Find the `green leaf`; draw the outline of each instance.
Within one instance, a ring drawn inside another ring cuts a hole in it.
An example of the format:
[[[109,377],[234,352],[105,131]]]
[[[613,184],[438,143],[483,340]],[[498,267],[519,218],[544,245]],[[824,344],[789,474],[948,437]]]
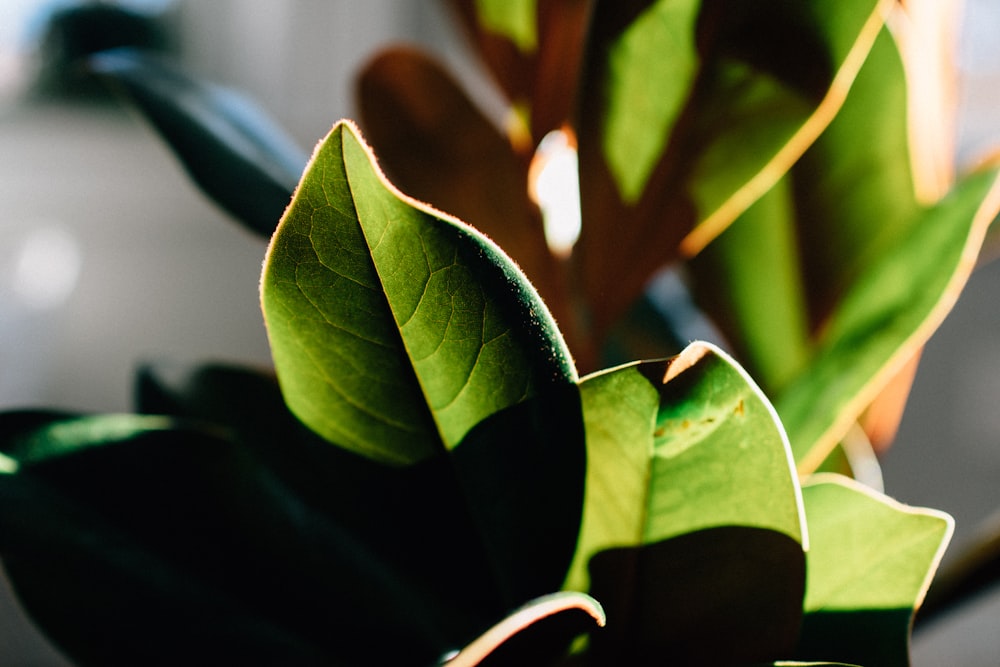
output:
[[[484,114],[440,64],[415,48],[395,47],[381,52],[367,64],[358,77],[358,103],[366,136],[391,180],[404,192],[476,227],[509,254],[534,284],[550,309],[557,308],[564,294],[556,289],[558,264],[547,247],[540,210],[528,195],[529,166],[524,157],[512,150],[510,140]]]
[[[790,382],[807,368],[816,350],[818,331],[847,288],[879,257],[894,250],[899,240],[905,238],[919,211],[910,174],[906,117],[906,84],[902,63],[891,36],[884,29],[873,45],[838,115],[790,172],[690,263],[697,299],[721,327],[752,374],[778,402]]]
[[[217,591],[217,587],[188,574],[137,543],[135,539],[72,499],[61,495],[45,484],[25,475],[0,475],[0,550],[6,574],[22,605],[44,633],[79,664],[125,665],[130,664],[182,664],[197,654],[198,658],[223,664],[231,660],[316,665],[326,664],[315,646]]]
[[[422,657],[424,663],[479,634],[491,621],[517,604],[506,603],[463,501],[450,460],[441,458],[404,469],[379,465],[325,445],[320,452],[342,454],[333,461],[321,458],[292,432],[272,445],[300,454],[299,466],[318,466],[322,484],[334,488],[323,497],[305,485],[287,485],[247,447],[209,429],[163,417],[111,415],[48,420],[18,414],[0,417],[5,448],[20,463],[16,475],[0,475],[0,493],[33,494],[37,500],[15,503],[0,518],[0,554],[21,564],[13,579],[47,632],[78,644],[74,653],[98,652],[106,658],[117,632],[135,638],[137,663],[155,663],[164,628],[178,627],[170,639],[180,654],[198,644],[198,626],[146,625],[146,617],[133,612],[139,589],[152,616],[158,619],[212,591],[212,608],[235,620],[266,624],[276,641],[291,637],[305,652],[358,664],[368,659],[387,664]],[[532,582],[545,575],[549,586],[557,586],[569,560],[562,547],[558,572],[546,567]],[[218,650],[240,638],[223,634]],[[66,582],[60,571],[75,572],[76,582]],[[98,628],[80,622],[80,618],[94,618]],[[34,556],[66,553],[66,559]],[[108,593],[93,594],[102,585]],[[302,473],[293,482],[309,479]]]
[[[688,96],[698,68],[695,40],[695,24],[701,4],[699,0],[671,0],[654,3],[635,18],[610,47],[608,55],[608,101],[602,136],[604,153],[611,173],[625,203],[634,204],[643,192],[652,171],[664,150]]]
[[[687,264],[692,279],[692,288],[700,307],[710,314],[713,322],[724,332],[735,353],[757,380],[770,392],[777,392],[793,379],[809,361],[812,351],[808,302],[801,269],[790,180],[783,179],[745,211],[723,234]]]
[[[584,523],[574,571],[568,576],[567,587],[586,591],[586,559],[605,548],[649,543],[715,526],[740,525],[776,530],[801,543],[804,532],[796,481],[784,434],[769,403],[741,368],[724,353],[708,343],[694,343],[672,360],[630,365],[586,377],[581,385],[588,454]]]
[[[529,599],[558,590],[572,561],[579,532],[586,465],[586,457],[579,391],[574,384],[559,389],[545,391],[529,400],[490,416],[475,427],[449,457],[491,566],[490,576],[508,610],[525,603]]]
[[[524,53],[532,53],[537,47],[536,10],[537,0],[476,0],[475,4],[478,16],[483,27],[488,30],[507,37]]]
[[[826,1],[809,3],[768,2],[743,3],[704,2],[697,8],[675,0],[636,3],[627,9],[614,2],[596,2],[580,99],[579,144],[583,228],[574,252],[579,268],[577,278],[590,308],[595,337],[601,339],[637,297],[654,271],[675,258],[697,254],[785,173],[835,115],[882,24],[886,0]],[[675,40],[667,28],[643,28],[661,13],[685,10],[689,34]],[[682,53],[680,72],[664,81],[660,59],[649,54]],[[659,89],[658,103],[645,112],[639,91]],[[648,31],[634,50],[626,47],[632,29]],[[634,74],[646,72],[646,80],[633,81]]]
[[[961,182],[952,194],[931,208],[922,208],[916,200],[910,165],[906,122],[906,96],[904,68],[890,33],[881,32],[836,118],[788,174],[688,265],[697,302],[721,328],[737,356],[774,399],[802,472],[813,472],[893,376],[909,361],[944,317],[967,278],[984,232],[998,205],[991,173],[983,172]]]
[[[985,231],[1000,205],[1000,189],[996,170],[967,177],[938,204],[922,213],[910,228],[909,233],[856,280],[837,307],[820,340],[814,358],[805,371],[782,392],[776,403],[788,432],[801,471],[807,472],[819,464],[881,388],[932,334],[954,304],[975,263]]]
[[[805,615],[798,654],[801,658],[831,659],[888,667],[908,665],[910,629],[914,610],[921,602],[953,530],[953,519],[940,512],[903,506],[848,479],[833,475],[817,475],[802,487],[810,535],[807,586],[804,607]]]
[[[262,281],[262,302],[278,376],[287,404],[302,421],[329,441],[375,459],[405,464],[454,448],[478,421],[535,395],[540,389],[574,382],[575,370],[553,320],[524,277],[500,250],[471,228],[404,197],[384,179],[353,125],[341,122],[319,146],[269,248]]]
[[[795,645],[804,583],[803,520],[797,482],[784,434],[769,403],[741,369],[722,352],[707,344],[695,343],[673,360],[628,366],[590,376],[581,383],[588,456],[583,521],[576,557],[564,587],[570,590],[589,590],[608,610],[609,630],[600,633],[607,651],[631,655],[700,656],[708,665],[735,659],[756,660],[778,656]]]
[[[250,100],[234,91],[200,81],[170,62],[141,51],[122,49],[97,54],[89,62],[90,69],[118,86],[148,119],[175,153],[193,180],[207,195],[248,228],[265,237],[270,237],[290,199],[307,159],[306,153]]]

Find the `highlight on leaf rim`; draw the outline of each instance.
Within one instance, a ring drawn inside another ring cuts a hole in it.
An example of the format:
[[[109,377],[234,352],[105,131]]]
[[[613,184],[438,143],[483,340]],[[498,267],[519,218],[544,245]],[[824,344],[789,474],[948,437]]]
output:
[[[816,440],[797,466],[800,475],[807,475],[814,472],[835,448],[840,438],[847,433],[867,406],[871,404],[883,389],[910,361],[919,348],[930,339],[951,311],[976,266],[990,226],[1000,210],[1000,169],[998,169],[992,184],[976,210],[959,264],[943,292],[938,302],[922,323],[894,352],[885,362],[880,370],[870,378],[866,385],[849,400],[839,414]]]
[[[447,212],[440,210],[428,203],[417,199],[401,191],[385,174],[373,150],[366,140],[357,124],[351,119],[343,118],[335,123],[327,134],[316,143],[302,174],[308,173],[315,163],[322,148],[330,137],[338,130],[348,131],[363,150],[380,184],[405,204],[428,215],[441,219],[488,244],[491,250],[504,259],[522,275],[522,288],[529,291],[535,301],[543,306],[543,312],[535,314],[549,325],[554,345],[568,362],[572,373],[572,381],[577,382],[580,378],[570,350],[557,323],[535,287],[525,276],[516,261],[494,241],[481,231],[470,224]],[[262,265],[259,286],[260,304],[263,313],[264,307],[263,294],[266,271],[270,263],[276,239],[285,223],[303,185],[303,178],[297,186],[267,246]]]
[[[561,612],[575,609],[587,613],[598,628],[603,628],[606,624],[607,619],[603,608],[597,600],[584,593],[565,591],[544,596],[526,604],[493,626],[460,651],[452,656],[444,663],[444,667],[475,667],[506,641],[534,623]]]
[[[924,599],[954,534],[955,526],[955,520],[949,513],[934,509],[908,505],[877,491],[854,479],[835,473],[817,473],[812,475],[802,485],[809,486],[824,484],[834,484],[850,489],[903,514],[927,516],[941,520],[945,525],[945,531],[937,550],[927,569],[927,573],[915,600],[913,609],[918,610],[922,604]]]
[[[740,215],[772,187],[791,167],[815,141],[838,113],[874,42],[896,4],[896,0],[879,0],[853,44],[820,104],[786,144],[772,158],[767,165],[735,192],[719,207],[690,231],[680,242],[679,250],[682,257],[691,258],[700,253],[711,241],[717,237]]]

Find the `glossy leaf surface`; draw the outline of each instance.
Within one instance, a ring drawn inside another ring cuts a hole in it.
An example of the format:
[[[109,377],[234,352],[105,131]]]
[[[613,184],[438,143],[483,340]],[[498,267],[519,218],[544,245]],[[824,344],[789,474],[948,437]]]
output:
[[[698,302],[723,329],[755,378],[773,395],[803,473],[815,469],[895,374],[903,370],[947,312],[967,278],[982,239],[983,229],[997,209],[992,173],[972,175],[937,205],[925,208],[918,204],[911,175],[905,118],[906,96],[903,66],[891,35],[883,31],[865,62],[838,116],[785,178],[756,203],[689,265]]]
[[[137,51],[122,50],[102,53],[90,59],[90,69],[120,87],[152,124],[176,154],[192,178],[210,198],[250,229],[265,237],[270,237],[298,182],[308,156],[294,141],[250,100],[237,92],[198,80],[175,65],[153,55]]]
[[[807,470],[827,453],[839,436],[892,376],[927,339],[949,311],[972,270],[985,231],[996,212],[1000,199],[996,172],[985,172],[966,179],[936,206],[923,213],[911,229],[910,233],[851,287],[829,323],[809,369],[786,389],[776,403],[789,432],[800,468]]]
[[[408,195],[428,203],[476,227],[512,256],[539,291],[549,308],[557,308],[560,298],[557,259],[548,251],[540,210],[528,193],[529,163],[525,156],[515,152],[501,130],[469,99],[457,81],[432,58],[412,48],[398,47],[384,50],[367,63],[358,76],[358,100],[364,130],[389,178]]]
[[[474,230],[402,196],[379,174],[371,154],[350,124],[339,123],[318,149],[269,249],[262,281],[262,302],[282,392],[293,412],[315,431],[336,444],[376,459],[401,463],[417,461],[454,447],[481,419],[524,400],[543,388],[572,382],[576,374],[553,320],[524,277],[499,249]]]
[[[802,636],[798,653],[802,658],[833,659],[865,665],[904,666],[909,665],[909,637],[914,609],[921,603],[953,529],[953,519],[940,512],[903,506],[850,480],[830,475],[818,475],[802,487],[811,539]]]
[[[428,601],[425,585],[402,569],[391,567],[377,542],[361,542],[345,524],[316,511],[282,483],[248,451],[219,432],[164,417],[121,415],[68,418],[57,416],[24,431],[25,419],[0,419],[6,452],[20,463],[16,474],[0,475],[0,491],[4,496],[2,555],[13,582],[26,607],[51,637],[80,660],[102,664],[168,664],[189,659],[194,643],[221,661],[245,654],[246,660],[300,660],[305,664],[322,664],[331,651],[349,661],[370,657],[373,643],[389,662],[414,652],[429,658],[452,645],[453,637],[470,636],[479,626],[474,614],[447,609],[448,589],[438,586],[434,614],[420,610]],[[377,635],[396,634],[400,645],[377,641],[369,617],[385,620]],[[331,635],[330,627],[339,627],[343,634]],[[337,636],[357,640],[345,645]]]
[[[803,530],[800,499],[786,440],[769,403],[736,364],[713,346],[697,343],[673,360],[633,365],[587,377],[581,385],[588,449],[587,483],[580,543],[565,587],[572,590],[590,590],[606,608],[610,621],[601,650],[637,658],[667,655],[689,659],[699,655],[704,665],[779,656],[795,644],[804,581]],[[708,636],[719,631],[734,639],[723,649]],[[744,554],[737,562],[730,557],[735,551]]]
[[[697,6],[664,0],[632,3],[625,8],[614,2],[596,2],[583,85],[579,135],[583,229],[578,243],[579,275],[599,339],[636,299],[651,274],[670,260],[700,251],[783,174],[833,118],[878,31],[888,3],[863,0],[856,2],[818,2],[805,5],[765,2],[746,6],[707,1]],[[673,39],[665,17],[682,9],[697,32],[693,39]],[[648,53],[672,53],[685,52],[675,63],[689,63],[680,78],[653,70],[660,61]],[[653,96],[680,106],[673,112],[640,113],[660,108],[644,98],[656,88],[670,87]],[[632,136],[651,156],[636,155],[611,137]],[[647,85],[628,85],[628,76],[647,71]],[[641,49],[630,46],[634,31],[649,25],[641,34]],[[680,79],[689,85],[674,90]]]
[[[591,0],[450,0],[450,4],[478,54],[511,105],[508,131],[514,149],[523,155],[530,154],[547,133],[558,128],[572,118],[577,97],[578,80],[592,5]]]

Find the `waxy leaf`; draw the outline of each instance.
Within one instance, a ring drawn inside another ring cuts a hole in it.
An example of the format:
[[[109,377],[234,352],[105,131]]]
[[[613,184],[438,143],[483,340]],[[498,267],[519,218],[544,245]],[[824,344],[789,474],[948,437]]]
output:
[[[809,471],[823,459],[866,406],[930,336],[951,309],[974,266],[985,231],[1000,206],[1000,187],[995,170],[968,177],[937,205],[924,212],[901,241],[853,285],[830,320],[808,369],[784,390],[776,403],[789,434],[800,470]]]
[[[588,456],[584,521],[576,566],[566,582],[570,589],[586,590],[586,559],[608,547],[645,544],[715,526],[738,525],[776,530],[801,543],[805,534],[793,467],[783,431],[770,404],[741,368],[719,349],[707,343],[693,343],[680,355],[666,361],[634,364],[588,376],[581,383]]]
[[[921,603],[953,530],[953,519],[940,512],[903,506],[848,479],[833,475],[817,475],[802,487],[810,535],[807,586],[804,604],[805,615],[798,654],[801,658],[838,660],[865,665],[904,667],[909,664],[909,637],[914,611]]]
[[[262,301],[282,393],[289,407],[306,426],[329,443],[329,459],[367,458],[367,464],[348,461],[358,478],[324,492],[322,479],[310,494],[357,531],[385,547],[383,551],[404,570],[429,571],[435,584],[464,601],[475,580],[454,573],[447,582],[435,579],[460,563],[462,572],[479,574],[486,588],[470,603],[478,612],[494,616],[558,588],[571,559],[579,522],[585,452],[575,371],[553,321],[524,277],[501,251],[474,230],[400,194],[382,176],[352,125],[341,123],[320,146],[270,246],[262,281]],[[420,554],[432,561],[417,569],[404,562],[411,558],[400,535],[428,545]],[[473,533],[462,538],[464,556],[442,554],[449,528]],[[433,501],[409,501],[404,490],[420,494],[421,483],[434,489]],[[353,517],[343,509],[358,504],[367,508]],[[387,475],[384,464],[398,467],[398,474]],[[391,524],[399,535],[381,535]]]
[[[775,400],[802,472],[814,471],[893,377],[903,372],[952,305],[971,269],[985,229],[1000,203],[990,171],[972,175],[934,206],[919,205],[911,173],[906,123],[906,95],[903,65],[890,33],[881,32],[837,117],[788,174],[688,265],[697,302],[721,328],[741,360]]]
[[[542,388],[573,383],[576,374],[558,330],[541,301],[516,267],[497,247],[473,229],[400,194],[381,175],[370,152],[351,124],[339,123],[316,150],[302,182],[269,247],[262,282],[262,302],[279,380],[290,408],[306,424],[329,441],[375,459],[404,464],[420,460],[456,446],[480,420],[535,395]]]
[[[335,518],[317,511],[281,482],[249,451],[217,430],[165,417],[124,415],[39,419],[39,415],[0,419],[6,453],[19,462],[17,473],[0,475],[0,495],[4,495],[0,549],[16,589],[40,625],[75,657],[101,664],[168,664],[189,659],[195,645],[224,661],[227,652],[253,662],[260,656],[324,665],[332,654],[346,661],[393,661],[420,654],[428,660],[478,632],[498,611],[490,608],[479,621],[473,605],[463,609],[449,605],[449,589],[428,585],[421,574],[393,567],[377,543],[359,541],[357,534]]]
[[[806,149],[836,113],[881,26],[885,9],[893,3],[882,0],[799,3],[773,2],[740,3],[660,1],[623,4],[610,1],[596,2],[580,99],[579,142],[583,227],[574,251],[578,280],[591,311],[595,336],[600,340],[643,290],[650,276],[665,263],[700,251],[776,181]],[[675,36],[678,26],[686,26],[695,33]],[[671,71],[655,54],[669,54]]]
[[[804,527],[797,481],[785,436],[769,403],[741,369],[721,351],[707,344],[695,343],[673,360],[627,366],[587,377],[581,384],[588,454],[583,520],[576,557],[564,587],[590,591],[608,611],[609,628],[601,633],[601,652],[634,658],[656,656],[699,657],[704,665],[777,658],[795,646],[804,584]]]
[[[210,198],[250,229],[265,237],[270,237],[298,182],[307,159],[306,153],[249,99],[234,91],[200,81],[170,62],[148,53],[130,50],[116,50],[95,55],[88,64],[93,71],[117,84],[153,125],[176,154],[192,178]]]
[[[483,114],[442,66],[428,56],[412,48],[396,47],[381,52],[364,67],[358,78],[358,99],[365,132],[389,178],[403,191],[476,227],[513,257],[560,321],[566,321],[562,309],[558,262],[547,247],[540,209],[528,196],[529,160],[514,151],[506,136]]]

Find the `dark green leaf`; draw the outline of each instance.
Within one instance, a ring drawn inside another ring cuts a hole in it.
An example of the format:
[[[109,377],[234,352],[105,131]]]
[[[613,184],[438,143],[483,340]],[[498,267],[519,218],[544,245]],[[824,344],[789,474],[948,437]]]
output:
[[[938,204],[922,213],[913,223],[908,233],[851,285],[826,326],[812,362],[781,394],[776,403],[788,432],[800,469],[807,472],[819,464],[878,391],[930,336],[950,310],[974,266],[983,236],[1000,203],[1000,190],[995,170],[967,177]]]
[[[586,456],[579,392],[576,386],[571,385],[557,390],[548,390],[525,402],[499,412],[480,422],[450,455],[470,512],[477,525],[492,567],[492,574],[508,611],[534,597],[558,590],[573,559],[579,533],[586,465]]]
[[[557,287],[558,264],[547,248],[540,210],[528,196],[529,162],[513,150],[509,141],[466,95],[456,81],[433,59],[417,50],[399,47],[380,52],[360,73],[358,81],[359,107],[366,135],[388,175],[401,190],[476,227],[512,256],[552,309],[564,295]]]
[[[91,69],[119,86],[150,121],[177,155],[192,178],[206,194],[247,227],[265,237],[270,237],[290,199],[308,157],[304,151],[247,98],[233,91],[200,81],[163,59],[141,51],[115,50],[96,55],[90,61]]]
[[[473,429],[453,453],[451,462],[437,460],[416,470],[398,471],[367,462],[330,447],[301,426],[284,406],[274,378],[244,369],[213,366],[190,368],[160,366],[143,369],[141,384],[144,406],[225,426],[262,459],[291,490],[345,525],[367,542],[382,546],[396,569],[415,572],[460,597],[462,589],[477,585],[494,592],[483,605],[487,611],[506,611],[530,598],[558,588],[572,556],[578,530],[585,462],[578,390],[572,385],[545,393],[487,418]],[[421,551],[406,548],[414,541],[427,545]],[[486,541],[488,558],[478,550],[480,541]],[[462,567],[448,563],[461,553]]]
[[[179,577],[178,595],[194,596],[200,586],[214,592],[220,602],[287,635],[312,652],[356,665],[368,659],[393,662],[422,655],[426,663],[447,649],[469,640],[505,609],[490,582],[489,570],[467,519],[462,523],[457,494],[449,465],[410,470],[402,481],[395,468],[346,467],[325,481],[333,485],[362,470],[388,507],[367,507],[359,493],[333,513],[319,511],[274,477],[253,455],[229,439],[161,417],[113,416],[58,420],[15,437],[11,449],[20,463],[17,474],[0,476],[0,483],[37,486],[39,494],[55,494],[80,512],[66,516],[61,509],[31,523],[37,535],[4,543],[4,554],[75,553],[73,562],[26,557],[37,569],[24,569],[40,606],[44,609],[59,592],[45,586],[50,568],[64,566],[79,574],[96,561],[95,577],[109,586],[104,599],[89,599],[97,582],[80,575],[73,608],[77,626],[95,604],[94,618],[108,623],[89,629],[90,645],[78,650],[108,651],[119,632],[134,633],[137,645],[149,638],[147,652],[155,657],[162,629],[144,627],[140,619],[125,613],[137,586],[152,596],[145,602],[153,609],[180,604],[162,596],[163,578]],[[65,627],[63,611],[47,609],[55,618],[45,629],[56,637],[84,631]],[[369,526],[367,535],[343,518],[355,515],[365,524],[387,516],[395,520]],[[172,639],[192,650],[199,637],[188,629]],[[130,585],[130,577],[141,576],[146,562],[152,563],[149,576],[160,579]],[[5,536],[24,519],[15,511],[8,515]],[[453,519],[449,525],[427,520],[427,516]],[[443,549],[458,562],[442,557]]]
[[[338,124],[316,152],[302,183],[271,244],[262,281],[262,301],[278,375],[287,404],[304,423],[331,442],[376,459],[399,464],[421,460],[455,447],[479,421],[548,387],[573,382],[576,374],[554,322],[524,277],[501,251],[465,224],[439,215],[400,194],[378,173],[372,156],[350,124]]]
[[[78,664],[109,665],[169,665],[189,663],[194,655],[205,661],[223,664],[230,662],[314,665],[328,664],[315,647],[218,591],[214,585],[199,580],[136,543],[131,537],[81,505],[76,499],[64,497],[39,480],[23,475],[0,475],[0,551],[6,572],[22,604],[41,629]]]

